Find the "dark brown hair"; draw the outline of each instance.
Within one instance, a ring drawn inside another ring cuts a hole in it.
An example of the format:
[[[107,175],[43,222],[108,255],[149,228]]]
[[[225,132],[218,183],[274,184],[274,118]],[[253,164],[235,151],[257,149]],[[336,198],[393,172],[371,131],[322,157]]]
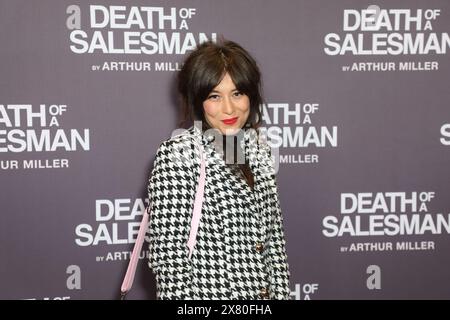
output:
[[[226,73],[228,72],[237,89],[249,97],[250,105],[250,112],[245,127],[249,127],[256,130],[260,127],[262,120],[260,107],[263,102],[261,73],[255,60],[246,50],[236,43],[222,38],[215,42],[209,40],[198,45],[196,49],[187,56],[178,75],[177,82],[178,89],[181,99],[183,117],[179,124],[180,128],[195,120],[201,120],[204,131],[210,128],[205,118],[203,103],[214,88],[219,84]],[[246,163],[238,165],[242,172],[248,184],[253,188],[254,182],[253,176],[246,158]]]

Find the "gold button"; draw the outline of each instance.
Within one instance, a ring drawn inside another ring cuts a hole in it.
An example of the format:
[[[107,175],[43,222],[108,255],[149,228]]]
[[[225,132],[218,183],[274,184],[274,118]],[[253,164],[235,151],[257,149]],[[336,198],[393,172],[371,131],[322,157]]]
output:
[[[260,297],[264,299],[268,299],[269,297],[269,292],[267,288],[264,287],[260,289]]]
[[[263,244],[258,242],[256,246],[256,251],[259,253],[263,252],[264,248],[264,245]]]

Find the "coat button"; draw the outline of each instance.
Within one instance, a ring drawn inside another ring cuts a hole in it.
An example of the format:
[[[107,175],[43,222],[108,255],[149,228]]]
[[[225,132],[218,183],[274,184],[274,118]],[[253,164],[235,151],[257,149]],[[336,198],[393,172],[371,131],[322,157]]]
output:
[[[262,243],[258,242],[256,245],[256,250],[258,253],[262,253],[264,249],[264,245]]]
[[[269,299],[269,290],[265,287],[264,287],[260,289],[260,294],[259,294],[262,299]]]

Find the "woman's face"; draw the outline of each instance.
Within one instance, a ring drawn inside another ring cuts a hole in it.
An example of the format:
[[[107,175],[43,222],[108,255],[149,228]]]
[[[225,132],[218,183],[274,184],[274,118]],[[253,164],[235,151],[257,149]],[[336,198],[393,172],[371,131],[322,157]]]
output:
[[[238,91],[228,73],[227,72],[222,80],[209,94],[207,98],[203,103],[204,110],[207,123],[213,128],[219,129],[221,133],[226,135],[231,134],[236,134],[245,124],[250,112],[250,101],[248,96]]]

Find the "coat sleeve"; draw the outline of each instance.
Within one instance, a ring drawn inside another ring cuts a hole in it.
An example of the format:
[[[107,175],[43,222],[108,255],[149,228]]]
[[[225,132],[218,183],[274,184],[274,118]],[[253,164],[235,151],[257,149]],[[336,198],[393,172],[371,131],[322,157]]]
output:
[[[188,258],[188,252],[187,241],[189,236],[191,216],[195,193],[193,161],[187,156],[188,152],[178,149],[174,141],[163,141],[158,149],[148,185],[149,204],[150,208],[149,235],[149,265],[156,277],[158,299],[189,299],[192,295],[191,288],[192,276],[190,260]]]
[[[268,162],[266,167],[268,171],[266,173],[269,179],[269,183],[271,187],[270,197],[271,207],[270,205],[271,221],[270,234],[269,257],[268,261],[271,263],[271,298],[279,300],[290,299],[290,287],[289,283],[290,279],[290,275],[289,266],[287,258],[286,245],[284,230],[283,218],[281,210],[278,188],[275,172],[275,167],[270,147],[267,143],[263,143],[263,155]]]

